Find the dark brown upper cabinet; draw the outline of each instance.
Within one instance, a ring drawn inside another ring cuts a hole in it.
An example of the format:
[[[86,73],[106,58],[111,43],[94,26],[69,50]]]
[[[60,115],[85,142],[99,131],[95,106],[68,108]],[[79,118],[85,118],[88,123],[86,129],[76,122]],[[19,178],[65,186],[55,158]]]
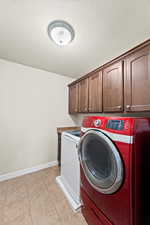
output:
[[[128,111],[150,111],[150,46],[148,46],[144,48],[127,57],[125,60],[125,110]]]
[[[78,93],[79,89],[79,84],[77,83],[69,87],[69,113],[72,114],[77,113],[78,111],[78,95],[79,97]]]
[[[100,71],[93,74],[89,77],[89,112],[102,112],[102,71]]]
[[[122,112],[123,110],[123,62],[121,61],[118,62],[113,64],[105,68],[104,67],[103,74],[103,111],[106,112]]]
[[[88,112],[88,78],[84,79],[79,82],[79,112],[84,112],[82,113],[87,112]]]

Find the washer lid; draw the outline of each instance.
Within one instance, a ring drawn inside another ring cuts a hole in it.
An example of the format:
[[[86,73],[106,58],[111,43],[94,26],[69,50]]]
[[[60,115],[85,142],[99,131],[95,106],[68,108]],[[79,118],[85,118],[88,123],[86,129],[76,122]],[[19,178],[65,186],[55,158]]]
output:
[[[116,192],[119,188],[122,183],[123,179],[123,164],[119,153],[116,147],[113,143],[106,135],[99,131],[91,130],[90,130],[81,138],[79,146],[79,156],[81,163],[81,165],[84,171],[85,175],[92,186],[98,191],[105,194],[110,194]]]

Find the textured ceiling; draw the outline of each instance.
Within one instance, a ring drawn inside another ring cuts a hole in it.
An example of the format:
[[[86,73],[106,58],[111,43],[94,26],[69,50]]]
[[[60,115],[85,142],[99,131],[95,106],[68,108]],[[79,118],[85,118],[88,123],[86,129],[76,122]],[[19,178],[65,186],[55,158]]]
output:
[[[142,42],[150,37],[150,0],[107,0],[37,0],[0,0],[0,58],[9,60],[60,74],[73,77],[78,77],[94,69],[100,65],[117,56],[129,49]],[[48,38],[47,31],[47,27],[50,22],[59,19],[66,20],[74,27],[76,34],[74,41],[69,45],[65,47],[58,47]]]

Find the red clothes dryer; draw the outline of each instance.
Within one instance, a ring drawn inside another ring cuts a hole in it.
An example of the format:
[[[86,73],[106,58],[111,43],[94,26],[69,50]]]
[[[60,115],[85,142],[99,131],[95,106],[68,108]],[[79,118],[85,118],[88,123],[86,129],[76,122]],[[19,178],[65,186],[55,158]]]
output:
[[[89,225],[150,225],[150,214],[148,205],[150,201],[150,152],[150,118],[99,117],[95,116],[91,117],[86,117],[83,121],[81,132],[82,135],[78,150],[81,168],[81,197],[83,205],[82,208],[82,212],[86,220]]]

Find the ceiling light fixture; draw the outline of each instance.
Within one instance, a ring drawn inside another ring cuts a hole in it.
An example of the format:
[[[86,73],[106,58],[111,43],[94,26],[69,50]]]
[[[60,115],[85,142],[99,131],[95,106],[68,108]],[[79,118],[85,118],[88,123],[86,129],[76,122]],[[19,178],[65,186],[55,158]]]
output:
[[[62,46],[68,45],[74,38],[75,37],[75,33],[74,30],[71,25],[66,22],[62,20],[56,20],[52,22],[48,25],[48,34],[51,40],[57,44],[57,45]]]

